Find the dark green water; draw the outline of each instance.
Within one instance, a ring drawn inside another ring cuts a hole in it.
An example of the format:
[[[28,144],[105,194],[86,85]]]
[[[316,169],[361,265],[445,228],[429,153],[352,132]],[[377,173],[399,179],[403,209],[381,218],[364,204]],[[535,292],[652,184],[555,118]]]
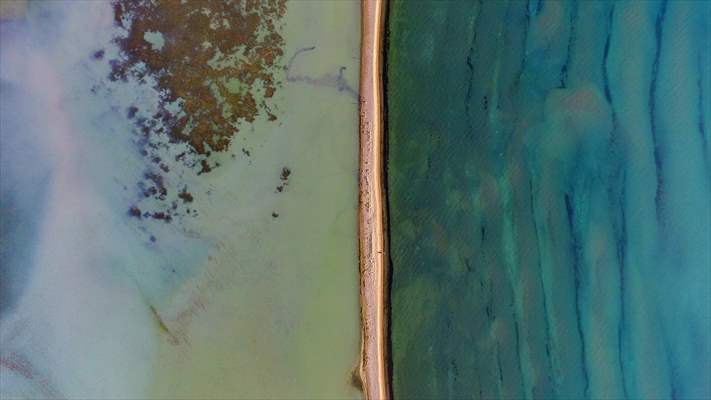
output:
[[[709,2],[575,2],[523,1],[453,2],[393,1],[389,9],[387,54],[388,184],[392,268],[391,327],[394,398],[711,398],[711,255],[710,79]]]

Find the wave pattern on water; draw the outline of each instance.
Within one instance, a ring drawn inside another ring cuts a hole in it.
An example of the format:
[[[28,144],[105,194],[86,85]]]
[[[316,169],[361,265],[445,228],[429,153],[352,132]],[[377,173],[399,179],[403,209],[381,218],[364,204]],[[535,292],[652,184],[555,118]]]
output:
[[[388,173],[392,268],[392,318],[393,386],[396,398],[705,398],[711,396],[711,246],[711,170],[709,166],[709,38],[711,8],[708,2],[501,2],[394,2],[390,13],[387,76],[389,140]]]

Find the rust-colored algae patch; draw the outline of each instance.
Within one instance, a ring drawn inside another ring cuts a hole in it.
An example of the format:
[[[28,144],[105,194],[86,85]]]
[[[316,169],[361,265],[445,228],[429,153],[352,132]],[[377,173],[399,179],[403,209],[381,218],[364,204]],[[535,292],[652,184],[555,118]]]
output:
[[[246,1],[218,0],[181,1],[175,0],[117,0],[113,3],[115,23],[126,31],[126,35],[116,38],[123,59],[112,62],[111,80],[149,77],[154,78],[164,104],[160,111],[149,118],[158,122],[151,125],[164,127],[173,140],[189,143],[198,154],[209,155],[210,151],[226,150],[241,121],[252,122],[260,112],[264,112],[270,121],[276,119],[267,101],[274,96],[277,86],[275,75],[278,60],[283,54],[284,41],[279,32],[279,21],[286,11],[285,0],[250,0]],[[206,173],[211,167],[203,165]]]
[[[285,0],[113,0],[114,24],[120,29],[114,41],[120,51],[117,59],[108,60],[112,69],[108,78],[117,84],[128,82],[152,90],[158,100],[141,99],[126,109],[126,116],[135,126],[136,142],[147,165],[146,170],[138,184],[139,200],[128,210],[131,216],[171,222],[177,216],[196,216],[196,205],[188,206],[198,199],[181,181],[183,168],[193,169],[197,175],[210,172],[221,164],[212,154],[227,150],[241,123],[253,123],[258,116],[273,122],[276,118],[271,102],[284,76],[284,67],[280,64],[283,54],[284,40],[281,35],[282,20],[286,11]],[[96,62],[104,58],[105,50],[98,50],[91,56]]]

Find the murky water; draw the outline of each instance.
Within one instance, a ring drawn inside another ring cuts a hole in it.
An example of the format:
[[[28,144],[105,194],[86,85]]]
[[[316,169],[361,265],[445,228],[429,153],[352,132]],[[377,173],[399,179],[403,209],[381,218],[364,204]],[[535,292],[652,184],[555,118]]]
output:
[[[155,110],[160,99],[150,80],[109,81],[112,60],[118,57],[114,11],[108,2],[65,2],[31,3],[26,11],[1,22],[2,42],[0,81],[2,89],[2,314],[0,361],[3,396],[169,398],[359,398],[359,391],[351,386],[351,371],[358,359],[359,335],[357,240],[357,103],[350,88],[358,87],[359,13],[357,2],[296,2],[289,3],[280,28],[284,43],[281,64],[290,68],[275,75],[280,83],[269,106],[277,121],[262,114],[252,123],[242,122],[228,150],[210,155],[212,171],[201,174],[178,157],[187,145],[141,141],[135,127],[144,110]]]

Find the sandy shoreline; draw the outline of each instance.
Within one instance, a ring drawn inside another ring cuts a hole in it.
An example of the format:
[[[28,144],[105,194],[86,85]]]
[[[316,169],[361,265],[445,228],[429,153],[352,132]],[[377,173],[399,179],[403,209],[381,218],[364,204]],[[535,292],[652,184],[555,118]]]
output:
[[[359,198],[360,285],[361,301],[362,339],[360,374],[366,399],[388,399],[390,395],[388,378],[387,347],[387,318],[386,314],[387,300],[387,250],[385,230],[386,219],[384,203],[383,158],[382,53],[384,34],[385,2],[380,0],[363,0],[361,4],[361,53],[360,76],[360,153]]]

